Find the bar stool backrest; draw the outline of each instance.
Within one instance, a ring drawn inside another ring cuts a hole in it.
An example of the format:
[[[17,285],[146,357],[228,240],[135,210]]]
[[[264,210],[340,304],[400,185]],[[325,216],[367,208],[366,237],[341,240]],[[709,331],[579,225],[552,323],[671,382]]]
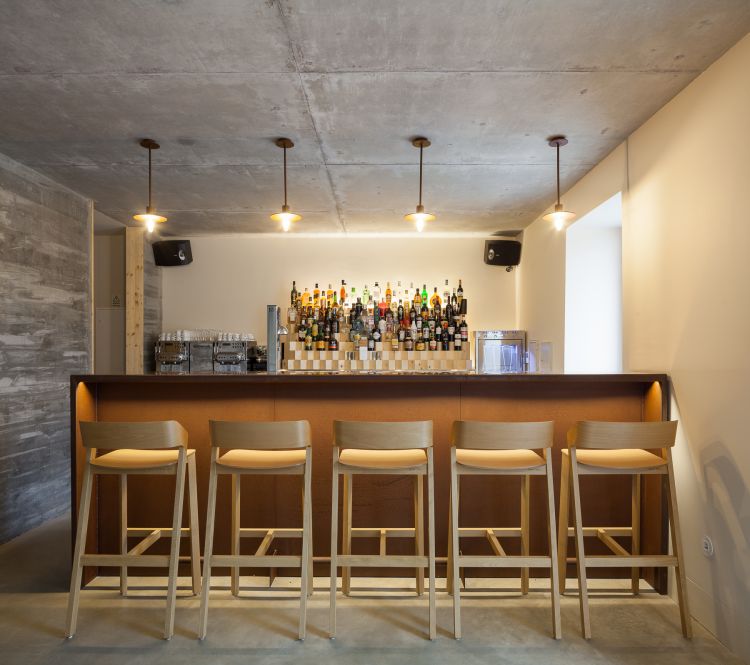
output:
[[[343,421],[336,420],[334,424],[334,446],[345,449],[393,450],[406,449],[421,449],[433,447],[433,421],[383,422]]]
[[[95,422],[81,421],[80,428],[83,446],[87,448],[111,450],[124,449],[168,449],[187,446],[188,434],[184,427],[177,421],[125,422]]]
[[[617,422],[581,421],[568,431],[567,440],[570,447],[597,449],[651,449],[668,448],[674,446],[676,437],[677,421],[633,422]]]
[[[487,450],[503,450],[540,449],[552,447],[554,425],[554,421],[534,422],[494,422],[472,421],[454,421],[451,434],[451,444],[459,448]]]
[[[305,420],[291,421],[221,421],[209,420],[210,427],[211,445],[216,448],[256,450],[276,450],[305,448],[311,445],[311,432],[309,422]]]

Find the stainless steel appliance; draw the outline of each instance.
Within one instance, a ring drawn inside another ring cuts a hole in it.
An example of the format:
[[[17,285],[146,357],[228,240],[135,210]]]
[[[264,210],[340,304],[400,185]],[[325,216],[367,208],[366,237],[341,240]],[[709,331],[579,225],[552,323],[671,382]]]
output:
[[[157,373],[174,374],[189,374],[190,364],[189,346],[187,342],[179,341],[158,341],[155,346],[155,365]]]
[[[216,341],[213,346],[213,371],[217,373],[245,373],[248,367],[247,356],[247,348],[249,344],[255,344],[255,342],[235,341]]]
[[[280,336],[288,334],[288,329],[280,324],[280,309],[278,305],[267,305],[267,372],[274,373],[280,371],[281,367],[282,353],[281,349]]]
[[[267,347],[256,345],[253,341],[253,346],[248,346],[248,372],[253,372],[258,371],[263,372],[267,371]]]
[[[496,330],[492,331],[475,331],[476,365],[476,372],[482,374],[521,373],[527,370],[526,343],[526,331],[512,330]]]
[[[190,353],[190,373],[213,373],[214,369],[214,343],[211,341],[192,341],[189,343]]]

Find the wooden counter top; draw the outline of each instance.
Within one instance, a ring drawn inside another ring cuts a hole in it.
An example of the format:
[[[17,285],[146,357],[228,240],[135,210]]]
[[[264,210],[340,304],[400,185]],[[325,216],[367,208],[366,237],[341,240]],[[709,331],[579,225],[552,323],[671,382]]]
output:
[[[602,384],[625,383],[635,384],[656,382],[666,384],[669,376],[664,373],[579,374],[483,374],[460,372],[384,372],[362,373],[318,372],[303,371],[274,373],[258,372],[243,374],[188,374],[180,375],[158,374],[118,375],[92,374],[70,376],[74,385],[81,383],[141,383],[152,384],[166,383],[209,384],[276,384],[317,383],[321,384],[364,383],[394,383],[398,384],[423,383],[450,384],[454,383],[493,384],[523,383],[527,384],[578,383],[598,383]]]

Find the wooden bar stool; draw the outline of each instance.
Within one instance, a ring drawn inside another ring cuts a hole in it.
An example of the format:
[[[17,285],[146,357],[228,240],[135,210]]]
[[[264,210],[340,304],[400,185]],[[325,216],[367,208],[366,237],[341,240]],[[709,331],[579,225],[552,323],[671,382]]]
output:
[[[212,453],[209,481],[206,537],[204,553],[203,588],[200,611],[199,639],[204,639],[207,632],[211,566],[224,566],[232,568],[232,594],[239,595],[239,571],[241,567],[299,567],[301,571],[301,585],[298,635],[300,640],[305,639],[307,597],[312,593],[313,575],[311,493],[311,435],[308,421],[250,422],[210,421]],[[240,528],[240,479],[242,475],[303,475],[303,528]],[[228,555],[213,555],[213,541],[215,521],[217,485],[219,474],[232,476],[232,553]],[[269,555],[268,550],[274,538],[302,538],[302,555]],[[263,538],[254,555],[240,554],[240,539],[246,537]]]
[[[683,635],[687,638],[693,637],[688,604],[671,449],[675,443],[677,422],[604,422],[582,421],[568,431],[568,450],[563,450],[558,543],[561,593],[565,592],[568,536],[574,536],[575,543],[581,620],[583,636],[588,640],[591,636],[586,571],[590,567],[632,567],[632,591],[637,594],[641,567],[675,567],[677,589]],[[625,474],[632,476],[632,521],[630,527],[582,526],[579,475]],[[673,555],[640,555],[640,478],[641,474],[656,474],[668,476],[668,505]],[[611,550],[612,555],[596,556],[586,555],[584,549],[584,537],[596,537]],[[631,536],[631,553],[613,538],[620,536]],[[569,529],[569,509],[571,484],[573,505],[573,528]],[[648,450],[659,449],[659,455]]]
[[[168,588],[164,639],[170,639],[173,635],[180,538],[189,535],[191,544],[192,588],[194,594],[200,593],[200,563],[195,451],[187,448],[188,432],[176,421],[158,422],[80,422],[80,429],[83,446],[89,450],[84,469],[67,617],[67,638],[75,635],[83,566],[119,566],[121,571],[121,594],[126,595],[128,567],[168,567]],[[176,484],[171,528],[128,528],[127,523],[127,478],[129,474],[176,475]],[[94,475],[120,475],[120,555],[84,553],[85,548]],[[144,554],[159,538],[167,536],[171,537],[171,550],[169,555]],[[189,478],[189,528],[181,528],[186,466]],[[140,542],[128,551],[127,538],[136,536],[145,536]],[[97,450],[109,451],[97,457]]]
[[[434,507],[434,474],[432,440],[432,421],[398,422],[354,422],[334,421],[334,432],[332,502],[330,609],[329,636],[335,637],[336,615],[337,567],[343,568],[342,583],[345,592],[349,591],[350,570],[351,566],[370,567],[414,567],[422,572],[428,566],[429,588],[429,639],[436,639]],[[415,527],[402,529],[384,528],[351,528],[351,478],[353,474],[415,475]],[[387,536],[415,537],[415,555],[387,555]],[[380,542],[379,555],[351,555],[351,537],[379,537]],[[427,477],[428,525],[428,556],[423,553],[421,481],[423,476]],[[338,555],[338,476],[344,476],[343,554]],[[417,573],[417,594],[422,593]]]
[[[498,422],[456,421],[453,426],[451,440],[451,506],[449,518],[448,561],[448,588],[453,594],[454,634],[456,639],[461,639],[460,598],[460,567],[517,567],[522,569],[522,593],[528,593],[528,567],[550,568],[553,627],[554,639],[561,639],[560,600],[557,577],[557,555],[551,449],[553,442],[553,422]],[[521,526],[517,528],[476,527],[464,528],[459,526],[459,506],[460,476],[487,475],[521,476]],[[545,476],[547,488],[547,526],[550,555],[532,555],[529,551],[529,488],[531,475]],[[486,538],[494,552],[494,556],[468,556],[460,554],[459,537]],[[521,537],[521,556],[506,555],[498,537]]]

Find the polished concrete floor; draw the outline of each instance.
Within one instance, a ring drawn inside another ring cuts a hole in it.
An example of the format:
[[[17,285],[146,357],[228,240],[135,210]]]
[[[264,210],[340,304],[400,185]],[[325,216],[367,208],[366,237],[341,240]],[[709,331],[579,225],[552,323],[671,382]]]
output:
[[[328,597],[325,578],[316,579],[317,591],[309,605],[308,636],[304,643],[295,640],[298,603],[295,580],[277,579],[271,589],[262,588],[268,578],[244,578],[248,588],[238,600],[227,591],[227,579],[214,579],[207,640],[197,641],[198,599],[188,595],[185,579],[177,607],[175,636],[169,643],[161,639],[164,607],[162,579],[144,581],[128,598],[120,598],[113,579],[99,579],[82,596],[78,633],[72,641],[63,638],[69,567],[68,521],[60,518],[0,547],[0,663],[31,665],[39,663],[84,664],[259,663],[345,663],[349,665],[402,663],[527,664],[597,665],[606,663],[676,665],[699,663],[741,664],[697,623],[693,641],[682,639],[677,606],[669,599],[648,591],[635,598],[619,590],[617,583],[600,584],[591,602],[593,639],[587,642],[580,638],[577,597],[571,593],[563,599],[563,641],[552,640],[549,598],[542,579],[526,598],[518,595],[516,580],[501,580],[499,593],[491,588],[494,581],[471,579],[462,604],[464,636],[460,642],[452,638],[451,598],[444,592],[438,592],[438,639],[431,643],[425,637],[427,617],[426,597],[418,599],[408,591],[409,580],[356,580],[356,597],[339,596],[337,640],[327,639]]]

